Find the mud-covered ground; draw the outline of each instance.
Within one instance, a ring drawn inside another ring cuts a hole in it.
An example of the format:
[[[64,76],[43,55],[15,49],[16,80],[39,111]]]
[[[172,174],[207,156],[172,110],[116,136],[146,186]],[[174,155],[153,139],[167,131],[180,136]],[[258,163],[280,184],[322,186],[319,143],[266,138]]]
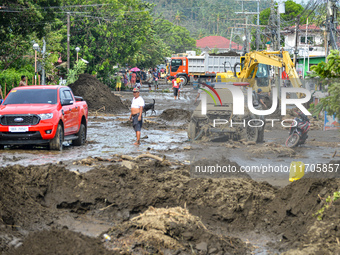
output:
[[[140,147],[132,146],[135,138],[128,119],[128,112],[117,115],[98,111],[91,113],[88,130],[88,144],[82,147],[65,146],[64,152],[50,152],[42,148],[7,148],[1,152],[0,187],[0,251],[4,254],[340,254],[340,234],[339,201],[328,197],[340,189],[340,182],[337,177],[340,170],[339,132],[335,131],[326,132],[316,129],[310,131],[307,144],[291,151],[283,146],[289,132],[279,127],[267,128],[265,134],[265,143],[257,145],[227,141],[215,143],[207,141],[191,143],[187,141],[186,128],[193,105],[192,100],[197,95],[189,88],[184,88],[181,100],[174,101],[171,93],[145,92],[140,93],[148,104],[156,99],[155,114],[147,113],[142,132],[143,141]],[[324,170],[318,173],[311,168],[303,178],[293,183],[288,183],[289,173],[284,171],[272,172],[264,171],[267,165],[289,167],[291,161],[302,161],[311,166],[320,163]],[[195,164],[199,166],[208,165],[233,166],[237,172],[219,173],[195,172]],[[131,92],[116,93],[122,100],[131,99]],[[251,166],[260,171],[240,172],[241,167]],[[160,87],[165,90],[167,84]]]

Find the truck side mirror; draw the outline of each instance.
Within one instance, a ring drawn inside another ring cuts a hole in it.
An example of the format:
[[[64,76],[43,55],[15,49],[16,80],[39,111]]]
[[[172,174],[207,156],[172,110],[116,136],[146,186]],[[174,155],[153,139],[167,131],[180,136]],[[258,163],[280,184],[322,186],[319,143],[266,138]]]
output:
[[[73,99],[64,99],[61,101],[61,105],[63,106],[65,105],[69,105],[73,104]]]

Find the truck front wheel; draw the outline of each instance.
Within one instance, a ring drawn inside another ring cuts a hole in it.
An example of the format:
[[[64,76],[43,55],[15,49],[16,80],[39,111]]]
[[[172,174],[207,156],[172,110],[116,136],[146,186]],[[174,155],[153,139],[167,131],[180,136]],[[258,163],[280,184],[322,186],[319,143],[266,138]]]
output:
[[[188,84],[188,80],[186,76],[181,75],[177,77],[183,80],[183,84],[182,85],[184,86]]]
[[[59,124],[57,129],[55,137],[49,141],[49,149],[52,150],[62,151],[63,147],[64,133],[62,126]]]
[[[72,141],[72,144],[76,146],[80,146],[85,144],[86,140],[86,128],[84,124],[81,124],[79,131],[77,134],[78,138]]]

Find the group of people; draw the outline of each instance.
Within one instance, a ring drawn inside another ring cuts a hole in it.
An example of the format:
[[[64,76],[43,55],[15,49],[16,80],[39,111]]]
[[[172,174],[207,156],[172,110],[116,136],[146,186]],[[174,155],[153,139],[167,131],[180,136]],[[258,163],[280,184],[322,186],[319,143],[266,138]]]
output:
[[[126,87],[131,89],[136,88],[140,89],[142,87],[143,83],[148,85],[149,89],[150,92],[153,84],[156,91],[158,88],[158,82],[160,78],[161,72],[158,72],[156,67],[155,69],[151,69],[146,72],[142,69],[141,71],[137,72],[129,70],[129,71],[125,73],[119,72],[117,76],[116,85],[116,91],[121,91],[121,87],[123,83],[125,88]]]

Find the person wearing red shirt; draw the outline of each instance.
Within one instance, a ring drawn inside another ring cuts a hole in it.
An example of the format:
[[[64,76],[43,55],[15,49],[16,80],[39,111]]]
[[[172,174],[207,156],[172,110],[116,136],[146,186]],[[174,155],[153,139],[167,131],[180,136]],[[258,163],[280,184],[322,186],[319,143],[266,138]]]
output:
[[[176,75],[175,75],[173,80],[172,81],[172,86],[174,93],[174,97],[175,101],[178,96],[179,85],[181,84],[177,83]]]

